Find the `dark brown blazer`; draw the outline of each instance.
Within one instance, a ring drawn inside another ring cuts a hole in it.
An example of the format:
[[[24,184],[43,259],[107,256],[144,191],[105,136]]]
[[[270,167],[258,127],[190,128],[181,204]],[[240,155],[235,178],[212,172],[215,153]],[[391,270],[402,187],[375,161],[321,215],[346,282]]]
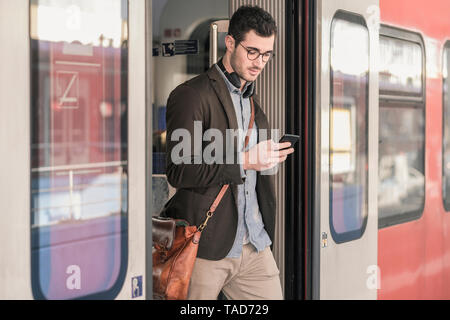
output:
[[[225,160],[220,164],[193,164],[174,164],[171,158],[172,150],[180,141],[171,141],[172,133],[177,129],[182,128],[187,129],[194,138],[194,121],[202,121],[203,132],[211,128],[220,129],[224,138],[224,159],[227,151],[225,141],[227,129],[238,129],[237,119],[229,91],[218,69],[214,66],[206,72],[177,87],[171,94],[168,100],[166,117],[167,125],[167,175],[169,183],[178,190],[176,194],[166,205],[161,215],[186,220],[192,225],[199,226],[205,218],[207,212],[223,185],[230,183],[230,187],[202,235],[199,246],[198,257],[210,260],[220,260],[226,257],[232,247],[236,236],[238,217],[237,194],[237,185],[243,184],[237,159],[231,164],[226,164]],[[267,233],[273,242],[274,237],[276,205],[274,175],[261,175],[258,171],[256,189],[259,207]],[[255,96],[255,121],[259,130],[266,129],[270,140],[270,131],[267,119]],[[194,141],[191,145],[192,157],[201,157],[202,150],[194,150]],[[203,142],[203,149],[212,142]],[[230,152],[236,155],[236,146]],[[235,138],[234,146],[238,145]]]

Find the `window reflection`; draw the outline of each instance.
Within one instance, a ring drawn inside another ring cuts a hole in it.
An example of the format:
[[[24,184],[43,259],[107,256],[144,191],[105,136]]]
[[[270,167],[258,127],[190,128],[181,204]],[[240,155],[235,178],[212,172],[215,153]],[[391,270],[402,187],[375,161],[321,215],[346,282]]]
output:
[[[32,22],[31,35],[33,39],[44,41],[57,42],[68,42],[66,43],[78,42],[83,45],[100,46],[106,46],[119,48],[127,37],[127,6],[125,1],[115,0],[32,0],[31,12],[32,16]]]
[[[389,93],[395,92],[399,93],[418,94],[422,94],[422,70],[423,66],[422,57],[422,52],[420,44],[404,40],[380,36],[380,89],[382,92]]]
[[[126,0],[30,0],[32,101],[31,120],[31,212],[33,292],[37,299],[66,299],[84,297],[112,298],[119,291],[126,266],[126,258],[128,195],[127,173],[128,169],[127,132],[128,85],[127,74],[128,63],[127,32],[128,9]],[[75,289],[70,284],[70,270],[77,270],[80,285]]]
[[[73,170],[56,170],[46,171],[37,169],[33,169],[33,180],[41,183],[37,186],[32,186],[32,193],[33,207],[32,211],[33,219],[33,228],[46,226],[56,224],[94,219],[105,216],[112,216],[121,213],[123,205],[126,205],[126,198],[123,199],[122,189],[127,187],[121,184],[126,182],[126,176],[121,172],[123,167],[119,167],[113,172],[103,165],[96,170],[94,165],[87,170],[73,168]]]
[[[369,42],[368,31],[362,18],[341,13],[337,15],[332,24],[331,45],[331,98],[330,121],[330,223],[334,240],[339,243],[345,242],[361,237],[364,231],[367,217],[367,173],[368,159],[367,138],[368,83],[369,65]]]
[[[355,107],[354,103],[344,105],[347,107],[337,108],[332,108],[331,117],[332,128],[330,145],[331,157],[331,174],[341,174],[353,172],[355,168],[356,155],[354,148],[356,142],[355,139],[355,127],[353,124],[355,120],[351,117],[355,115]]]
[[[381,142],[379,146],[379,173],[378,196],[379,218],[382,222],[381,225],[385,224],[383,220],[422,209],[424,198],[424,138],[425,120],[422,108],[410,108],[390,106],[382,102],[380,106],[379,138]]]
[[[349,21],[343,20],[336,20],[333,22],[332,33],[332,44],[331,67],[336,72],[340,72],[347,75],[352,75],[359,76],[368,72],[369,68],[369,59],[368,61],[369,47],[368,34],[367,30],[363,25],[359,25]]]
[[[381,228],[420,216],[423,208],[425,196],[425,180],[424,176],[425,168],[425,114],[423,94],[423,59],[422,48],[419,43],[395,38],[385,35],[380,35],[380,42],[382,46],[380,57],[380,94],[387,94],[396,99],[386,99],[381,95],[379,109],[379,162],[378,207],[379,227]],[[404,32],[406,37],[415,35]]]

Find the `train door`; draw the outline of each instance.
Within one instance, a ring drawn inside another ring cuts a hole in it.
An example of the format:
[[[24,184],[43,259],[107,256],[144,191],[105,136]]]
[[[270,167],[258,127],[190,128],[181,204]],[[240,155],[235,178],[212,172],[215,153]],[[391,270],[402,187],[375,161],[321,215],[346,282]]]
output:
[[[145,74],[141,70],[145,63],[145,0],[21,0],[0,2],[0,11],[7,13],[2,21],[2,39],[6,44],[1,62],[2,73],[11,77],[11,84],[2,80],[2,88],[9,88],[8,93],[2,102],[1,117],[9,123],[1,137],[7,137],[9,148],[2,143],[2,149],[6,151],[2,160],[1,243],[2,261],[0,265],[0,298],[23,299],[119,299],[144,298],[145,270],[145,178],[142,174],[145,170]]]
[[[316,216],[320,216],[320,222],[317,228],[320,247],[319,263],[315,268],[320,284],[320,293],[316,291],[313,297],[323,299],[376,299],[379,282],[379,270],[377,266],[377,236],[378,230],[377,207],[377,198],[378,96],[377,54],[378,48],[379,0],[348,1],[338,1],[318,0],[317,5],[317,62],[319,66],[316,85],[318,89],[316,118],[318,130],[318,146],[316,150],[317,160],[316,193],[321,195],[316,200]]]
[[[174,194],[175,190],[168,185],[165,170],[166,131],[165,116],[167,99],[171,91],[181,83],[206,71],[212,63],[221,58],[225,52],[224,40],[227,30],[228,20],[232,13],[243,5],[258,5],[270,13],[277,22],[279,30],[275,45],[276,56],[270,62],[256,82],[256,91],[269,121],[270,127],[280,129],[280,134],[289,133],[296,133],[296,131],[285,132],[286,114],[286,100],[285,95],[286,83],[285,76],[287,68],[285,62],[287,30],[285,25],[286,7],[287,1],[262,1],[240,0],[227,1],[221,0],[153,0],[153,15],[152,19],[153,33],[153,80],[152,91],[153,171],[152,181],[153,191],[152,214],[157,215],[167,200]],[[285,254],[285,199],[291,196],[285,187],[285,166],[281,166],[276,179],[277,219],[273,251],[280,273],[282,284],[284,284]]]

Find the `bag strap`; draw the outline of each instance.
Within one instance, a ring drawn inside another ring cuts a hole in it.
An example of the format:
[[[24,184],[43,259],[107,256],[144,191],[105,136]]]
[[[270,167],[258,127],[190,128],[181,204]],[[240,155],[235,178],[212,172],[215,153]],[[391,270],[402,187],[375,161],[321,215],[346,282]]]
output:
[[[246,149],[249,143],[250,137],[254,126],[255,118],[255,108],[254,104],[253,97],[250,98],[251,106],[251,117],[250,121],[249,126],[245,140],[245,144],[244,149]]]
[[[230,185],[229,184],[225,185],[224,185],[207,213],[206,218],[206,220],[202,223],[198,229],[198,231],[202,232],[205,229],[210,218],[212,218],[218,206],[222,200]],[[245,140],[244,149],[246,149],[249,143],[250,137],[254,126],[255,120],[255,108],[254,104],[253,97],[250,97],[251,107],[251,116],[249,126]]]

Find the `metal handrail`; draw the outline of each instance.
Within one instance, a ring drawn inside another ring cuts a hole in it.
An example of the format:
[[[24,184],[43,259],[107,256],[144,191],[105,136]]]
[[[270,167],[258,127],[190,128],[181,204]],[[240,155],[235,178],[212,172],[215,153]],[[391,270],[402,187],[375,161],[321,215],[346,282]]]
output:
[[[33,168],[31,170],[32,173],[52,172],[61,171],[66,171],[69,173],[70,171],[91,169],[100,168],[113,167],[126,166],[128,163],[128,161],[115,161],[117,162],[112,162],[94,163],[78,165],[69,165],[49,167]]]
[[[229,24],[229,20],[221,20],[211,23],[210,28],[210,66],[214,65],[218,60],[218,35],[219,31],[221,33],[228,32]]]

